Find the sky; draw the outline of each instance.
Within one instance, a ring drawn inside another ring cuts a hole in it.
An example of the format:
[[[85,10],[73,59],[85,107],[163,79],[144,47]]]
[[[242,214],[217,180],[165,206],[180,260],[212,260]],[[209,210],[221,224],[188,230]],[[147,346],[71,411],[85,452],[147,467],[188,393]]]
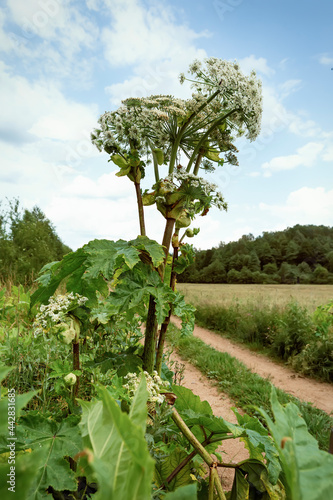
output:
[[[180,85],[178,77],[194,59],[216,57],[231,61],[237,60],[246,75],[254,68],[263,85],[263,116],[261,133],[255,142],[237,139],[239,167],[225,165],[206,179],[218,185],[228,204],[228,212],[212,208],[206,217],[199,217],[194,224],[201,232],[191,242],[196,248],[207,249],[238,239],[245,234],[260,236],[263,232],[283,230],[296,224],[332,225],[333,215],[333,2],[329,0],[184,0],[2,0],[0,10],[0,200],[19,198],[21,207],[29,209],[37,205],[53,223],[60,238],[74,250],[95,238],[132,239],[139,233],[134,186],[128,179],[115,177],[117,168],[91,144],[90,135],[102,113],[119,108],[122,99],[168,93],[183,98],[191,97],[189,88]],[[146,207],[147,235],[161,243],[165,221],[155,207]],[[142,188],[150,188],[153,177],[148,173]]]

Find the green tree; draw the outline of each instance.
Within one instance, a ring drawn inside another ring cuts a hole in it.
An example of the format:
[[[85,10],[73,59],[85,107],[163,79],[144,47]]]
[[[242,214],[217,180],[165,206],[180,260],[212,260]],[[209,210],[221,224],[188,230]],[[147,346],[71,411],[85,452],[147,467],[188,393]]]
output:
[[[265,265],[264,264],[263,271],[264,273],[270,275],[272,275],[278,272],[278,269],[276,263],[269,263]]]
[[[8,207],[3,209],[1,217],[0,254],[0,273],[2,280],[6,280],[10,278],[18,282],[24,282],[31,283],[43,266],[47,263],[53,261],[61,260],[66,253],[70,252],[70,248],[62,243],[60,239],[57,235],[54,227],[39,208],[36,206],[30,211],[26,209],[22,212],[20,208],[18,199],[8,203]]]

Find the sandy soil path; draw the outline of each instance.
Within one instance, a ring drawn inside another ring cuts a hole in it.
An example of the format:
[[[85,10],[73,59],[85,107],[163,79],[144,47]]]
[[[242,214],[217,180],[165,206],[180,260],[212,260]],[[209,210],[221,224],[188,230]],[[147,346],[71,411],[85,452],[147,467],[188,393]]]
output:
[[[296,397],[303,401],[311,403],[318,408],[323,410],[329,414],[333,413],[333,385],[326,383],[316,381],[312,379],[306,378],[286,367],[278,364],[267,358],[263,355],[254,353],[204,328],[195,326],[193,334],[215,349],[222,352],[226,352],[235,357],[246,365],[250,370],[271,381],[275,386]],[[179,328],[182,322],[177,317],[172,317],[172,322]],[[232,402],[230,406],[235,406]]]

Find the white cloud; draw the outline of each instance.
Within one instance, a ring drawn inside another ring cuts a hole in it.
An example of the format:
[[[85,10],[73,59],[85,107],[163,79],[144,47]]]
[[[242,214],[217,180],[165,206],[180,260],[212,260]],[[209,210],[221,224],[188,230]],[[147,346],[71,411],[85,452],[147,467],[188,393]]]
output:
[[[287,97],[291,94],[299,90],[303,81],[296,79],[291,79],[286,81],[282,84],[279,87],[282,93],[281,94],[281,99],[285,99]]]
[[[328,144],[322,155],[322,157],[324,161],[333,162],[333,144],[331,143],[332,144]]]
[[[180,87],[178,80],[179,73],[187,70],[188,64],[196,58],[201,59],[207,57],[205,50],[196,48],[195,42],[199,37],[208,36],[207,32],[197,33],[188,27],[177,22],[170,8],[159,2],[152,4],[148,7],[138,0],[114,1],[108,3],[111,16],[111,28],[105,28],[102,35],[104,46],[105,57],[112,66],[133,66],[132,74],[124,81],[110,85],[106,89],[113,105],[119,105],[120,101],[129,96],[145,96],[156,93],[176,94],[181,97],[189,94],[187,86]]]
[[[323,144],[310,142],[304,146],[298,149],[296,154],[276,157],[269,161],[270,162],[265,162],[262,166],[265,172],[265,176],[267,177],[272,175],[272,173],[285,170],[290,170],[300,166],[304,166],[309,167],[313,166],[318,157],[319,154],[324,148]]]
[[[253,55],[249,56],[239,60],[239,63],[242,69],[245,73],[250,73],[251,69],[264,75],[269,77],[275,74],[275,70],[269,67],[265,58],[261,57],[258,58]]]
[[[96,49],[99,38],[99,29],[94,20],[86,15],[82,14],[82,9],[61,0],[7,0],[8,20],[16,24],[14,31],[6,35],[7,39],[5,47],[0,46],[0,50],[12,50],[23,65],[30,69],[33,65],[35,76],[52,75],[55,82],[65,78],[70,79],[74,88],[86,88],[90,86],[95,62],[94,57],[87,58],[87,51]],[[8,47],[8,38],[10,39],[11,46]],[[3,38],[0,28],[0,40]]]
[[[320,64],[327,65],[333,65],[333,57],[331,57],[326,53],[319,56],[319,60]]]
[[[33,140],[47,138],[64,141],[77,141],[83,139],[96,125],[98,114],[98,107],[93,104],[81,104],[65,97],[53,82],[42,81],[30,82],[25,78],[14,74],[10,69],[0,62],[0,76],[2,87],[0,95],[0,129],[7,135],[12,132],[15,136],[12,141],[19,140],[20,136],[26,136],[26,140]]]
[[[113,0],[108,2],[112,19],[110,28],[105,28],[102,34],[105,48],[105,58],[114,66],[148,64],[165,58],[172,60],[179,55],[181,51],[185,52],[198,37],[207,36],[207,33],[198,34],[191,29],[184,25],[180,25],[176,22],[170,9],[160,2],[152,3],[148,8],[139,0]]]
[[[113,171],[102,175],[95,180],[83,175],[76,176],[71,182],[64,187],[63,191],[64,195],[87,199],[109,198],[111,197],[115,199],[117,198],[126,197],[133,195],[134,191],[133,185],[129,181],[127,177],[117,177]]]
[[[284,220],[285,227],[297,224],[305,224],[326,225],[331,226],[333,217],[333,190],[327,190],[323,187],[312,188],[308,187],[303,187],[295,191],[290,193],[284,205],[272,205],[261,203],[259,206],[262,211],[268,213],[272,216]]]

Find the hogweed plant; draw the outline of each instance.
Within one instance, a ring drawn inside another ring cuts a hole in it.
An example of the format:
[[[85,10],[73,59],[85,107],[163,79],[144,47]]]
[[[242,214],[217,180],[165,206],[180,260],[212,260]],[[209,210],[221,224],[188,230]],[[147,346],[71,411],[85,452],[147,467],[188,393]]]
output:
[[[238,64],[210,57],[203,62],[195,61],[190,65],[188,78],[180,74],[181,84],[187,79],[192,83],[193,93],[190,99],[181,99],[168,95],[155,95],[145,98],[127,98],[117,110],[104,113],[99,119],[99,126],[92,134],[92,140],[99,150],[107,153],[118,168],[117,176],[126,176],[134,185],[136,195],[140,234],[136,240],[115,242],[104,240],[94,240],[75,252],[66,256],[60,263],[54,263],[45,267],[39,280],[40,286],[32,300],[45,303],[65,278],[67,290],[88,297],[87,305],[93,318],[103,316],[105,323],[116,314],[126,312],[129,319],[137,313],[146,324],[143,357],[143,369],[151,374],[156,369],[161,374],[163,348],[171,313],[179,314],[183,321],[183,333],[189,333],[194,325],[193,310],[175,290],[176,275],[184,270],[193,258],[190,245],[183,243],[184,236],[193,236],[197,231],[188,228],[197,216],[205,216],[213,206],[226,211],[227,204],[215,184],[210,183],[200,175],[200,171],[212,173],[227,163],[238,165],[237,150],[233,140],[243,135],[253,142],[260,132],[262,109],[261,83],[253,72],[248,76],[243,75]],[[166,222],[161,246],[147,237],[144,206],[155,205]],[[153,168],[154,182],[151,189],[142,190],[141,182],[148,168]],[[171,272],[166,273],[171,244],[173,248]],[[101,295],[107,300],[103,306],[97,303]]]

